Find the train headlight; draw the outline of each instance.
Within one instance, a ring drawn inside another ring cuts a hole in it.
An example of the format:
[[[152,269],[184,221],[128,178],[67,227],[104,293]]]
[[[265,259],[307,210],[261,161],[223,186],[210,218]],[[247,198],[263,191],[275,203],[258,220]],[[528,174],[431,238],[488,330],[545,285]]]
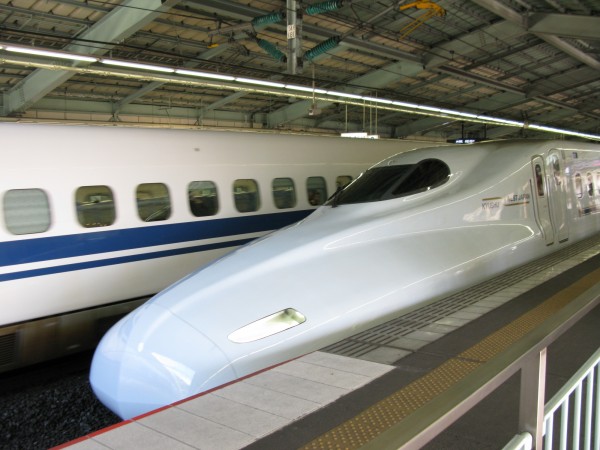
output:
[[[306,317],[298,311],[292,308],[287,308],[283,310],[260,319],[234,331],[227,337],[231,342],[238,343],[246,343],[258,340],[286,330],[306,322]]]

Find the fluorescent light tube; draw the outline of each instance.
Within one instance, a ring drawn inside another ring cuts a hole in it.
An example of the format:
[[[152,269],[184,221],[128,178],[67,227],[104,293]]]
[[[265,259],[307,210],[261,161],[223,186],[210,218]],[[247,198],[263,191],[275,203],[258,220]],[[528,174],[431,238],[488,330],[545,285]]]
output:
[[[436,107],[432,107],[423,105],[415,105],[415,109],[430,111],[435,112],[441,113],[441,109]]]
[[[29,54],[39,56],[51,57],[65,59],[81,61],[90,62],[96,62],[99,60],[97,58],[88,56],[73,54],[62,52],[23,47],[7,46],[3,48],[10,52]]]
[[[294,85],[285,85],[285,87],[286,89],[302,91],[307,92],[312,92],[313,90],[313,88],[304,86]]]
[[[343,92],[335,91],[327,91],[328,96],[329,95],[341,97],[356,99],[361,99],[364,98],[360,95],[352,94]]]
[[[364,95],[363,100],[378,103],[391,104],[395,103],[391,100],[390,100],[382,98],[372,97],[365,96]]]
[[[312,92],[320,94],[326,94],[327,92],[326,90],[313,88],[311,87],[295,85],[285,85],[285,89],[296,90],[306,92]]]
[[[466,113],[458,111],[450,110],[442,108],[439,111],[445,114],[454,115],[462,117],[473,118],[477,118],[477,114]]]
[[[100,63],[111,65],[132,68],[170,73],[176,72],[174,69],[162,66],[158,66],[139,63],[124,61],[108,59],[100,59]]]
[[[512,126],[523,127],[525,122],[521,122],[510,120],[494,117],[482,115],[477,115],[477,119],[490,123],[497,123]]]
[[[528,124],[528,128],[537,130],[541,131],[545,131],[553,133],[564,134],[583,138],[596,140],[600,140],[600,135],[597,135],[580,132],[562,129],[557,128],[548,126],[532,124]]]
[[[262,80],[245,78],[241,77],[237,77],[236,76],[235,81],[245,83],[258,85],[272,87],[280,88],[284,88],[286,84],[274,82]]]
[[[410,103],[403,102],[397,101],[393,101],[392,104],[396,106],[399,106],[413,109],[417,108],[418,105]]]
[[[175,69],[175,73],[179,74],[184,75],[194,76],[207,78],[224,80],[231,81],[235,80],[235,77],[227,75],[218,74],[216,73],[212,73],[196,71],[181,69]]]

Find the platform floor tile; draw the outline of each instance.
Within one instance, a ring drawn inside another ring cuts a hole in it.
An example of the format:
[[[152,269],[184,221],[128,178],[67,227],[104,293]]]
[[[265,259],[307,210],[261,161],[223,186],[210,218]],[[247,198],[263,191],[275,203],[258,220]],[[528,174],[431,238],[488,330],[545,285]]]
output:
[[[75,450],[124,449],[201,449],[216,448],[220,450],[239,449],[330,403],[392,370],[393,366],[321,352],[315,352],[225,387],[128,422],[102,433],[94,434],[70,447]]]
[[[343,388],[302,378],[284,373],[275,371],[270,371],[251,378],[246,381],[248,384],[285,394],[321,405],[327,404],[343,395],[347,394],[347,390]]]
[[[373,364],[373,363],[343,356],[318,351],[304,356],[300,361],[318,366],[334,369],[345,372],[366,376],[370,381],[381,376],[390,371],[392,367],[382,364]]]
[[[364,359],[375,362],[388,364],[392,364],[411,353],[412,352],[393,347],[383,346],[378,348],[363,355]]]
[[[138,421],[138,423],[170,437],[177,441],[191,446],[195,446],[201,441],[199,448],[218,448],[222,450],[232,449],[238,449],[251,443],[254,439],[250,435],[223,425],[219,424],[177,408],[170,408],[163,411],[159,414],[150,415]],[[141,448],[146,449],[146,447],[136,447]]]
[[[188,450],[192,447],[160,432],[147,427],[136,422],[130,422],[120,427],[111,429],[111,433],[103,433],[93,439],[108,448],[115,450],[137,449],[152,450],[163,450],[167,448],[171,450]]]
[[[262,437],[286,425],[288,421],[282,417],[245,405],[241,404],[214,394],[208,394],[176,406],[178,408],[206,419],[210,421],[230,428],[245,433],[255,439]]]

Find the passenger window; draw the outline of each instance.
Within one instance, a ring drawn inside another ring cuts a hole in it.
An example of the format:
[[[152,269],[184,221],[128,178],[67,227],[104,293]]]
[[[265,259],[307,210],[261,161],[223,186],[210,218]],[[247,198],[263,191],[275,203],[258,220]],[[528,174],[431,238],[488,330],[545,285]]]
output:
[[[145,222],[162,221],[168,219],[171,214],[171,205],[169,193],[167,186],[162,183],[146,183],[138,185],[136,192],[136,198],[139,218]]]
[[[324,178],[315,176],[307,178],[307,192],[309,203],[314,206],[320,205],[324,203],[327,198],[327,190],[326,183]]]
[[[336,179],[336,187],[337,189],[341,189],[348,185],[352,180],[353,179],[351,176],[345,175],[341,175],[343,176],[338,176]]]
[[[539,197],[544,197],[544,181],[543,172],[541,167],[538,163],[535,166],[535,175],[536,179],[537,193]]]
[[[210,181],[193,181],[188,186],[188,195],[190,211],[195,217],[201,217],[215,215],[219,209],[217,190],[215,184]]]
[[[296,196],[294,183],[291,178],[275,178],[272,183],[272,187],[273,197],[275,205],[278,209],[282,209],[291,208],[296,205]]]
[[[581,177],[579,173],[578,172],[575,176],[575,191],[576,195],[578,198],[582,198],[583,196],[583,190]]]
[[[46,193],[40,189],[17,189],[7,191],[4,196],[3,203],[4,220],[8,231],[16,235],[40,233],[47,231],[49,229],[51,220],[49,203]]]
[[[235,207],[238,211],[243,213],[257,211],[260,207],[260,202],[258,184],[254,179],[239,179],[235,181],[233,186]]]
[[[587,189],[589,197],[593,197],[594,193],[594,185],[593,178],[591,173],[587,173]]]
[[[96,186],[83,186],[78,188],[75,196],[77,213],[79,222],[83,227],[90,228],[108,226],[113,224],[116,217],[114,199],[112,191],[109,187],[102,185]]]

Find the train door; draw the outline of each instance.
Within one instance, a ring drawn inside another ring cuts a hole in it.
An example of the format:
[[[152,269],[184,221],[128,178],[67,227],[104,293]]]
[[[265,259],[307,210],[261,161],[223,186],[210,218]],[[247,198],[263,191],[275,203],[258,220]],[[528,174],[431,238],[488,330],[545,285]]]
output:
[[[548,178],[548,189],[550,200],[550,207],[557,240],[561,242],[568,240],[569,234],[567,215],[567,205],[566,203],[567,197],[564,166],[564,162],[560,150],[551,150],[546,162],[547,173],[551,175]]]
[[[548,196],[549,192],[546,181],[544,159],[540,156],[536,156],[532,159],[534,187],[533,185],[535,201],[535,217],[542,231],[546,244],[549,245],[553,244],[554,240],[554,232],[550,215],[550,209]]]

